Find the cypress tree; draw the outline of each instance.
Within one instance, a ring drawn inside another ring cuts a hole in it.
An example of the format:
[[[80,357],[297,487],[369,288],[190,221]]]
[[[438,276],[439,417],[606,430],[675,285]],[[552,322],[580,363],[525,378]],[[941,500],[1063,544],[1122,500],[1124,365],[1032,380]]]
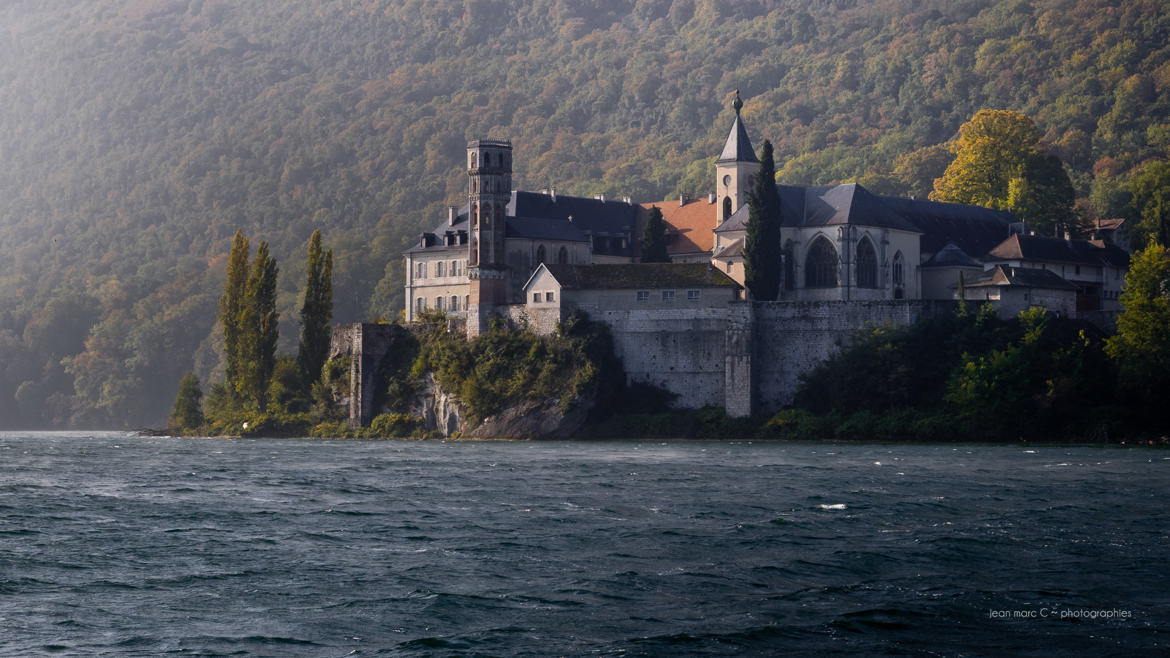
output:
[[[249,242],[239,229],[234,236],[226,270],[226,278],[224,292],[219,302],[219,320],[223,329],[225,369],[225,381],[227,390],[233,394],[237,389],[241,368],[241,332],[240,317],[244,306],[248,277]]]
[[[760,169],[752,177],[748,197],[749,217],[747,223],[743,252],[745,271],[745,286],[755,301],[773,301],[778,298],[782,271],[780,222],[781,218],[780,202],[776,186],[772,144],[766,139],[763,145]]]
[[[276,302],[276,282],[278,271],[275,260],[270,257],[267,242],[260,242],[247,283],[245,299],[240,316],[240,337],[241,367],[236,389],[245,402],[254,408],[264,412],[266,406],[268,385],[275,365],[275,355],[278,332],[279,313],[275,310]]]
[[[310,238],[304,298],[301,310],[301,333],[297,362],[303,385],[307,388],[320,377],[322,368],[327,358],[330,342],[330,325],[332,318],[332,250],[322,253],[320,231],[316,230]]]
[[[665,239],[665,226],[661,210],[656,206],[651,206],[641,240],[641,263],[666,263],[670,262]]]

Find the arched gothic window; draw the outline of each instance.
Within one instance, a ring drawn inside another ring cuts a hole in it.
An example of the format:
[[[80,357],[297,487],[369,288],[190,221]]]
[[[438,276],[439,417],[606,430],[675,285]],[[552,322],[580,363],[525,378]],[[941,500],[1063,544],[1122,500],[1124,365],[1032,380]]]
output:
[[[732,202],[729,196],[724,198],[723,205],[723,221],[729,219],[732,214]]]
[[[894,288],[894,295],[895,299],[902,299],[904,296],[905,274],[905,265],[904,258],[901,251],[897,251],[893,259],[892,266],[892,276]]]
[[[537,249],[536,254],[536,265],[538,265],[545,262],[546,258],[546,251],[544,246],[540,245]]]
[[[858,288],[877,288],[877,260],[875,250],[871,241],[866,237],[858,243],[856,255],[856,280]]]
[[[557,261],[558,264],[568,264],[568,254],[566,246],[561,246],[558,252]]]
[[[836,250],[826,237],[820,236],[813,240],[806,259],[806,288],[827,288],[838,287],[838,259]]]

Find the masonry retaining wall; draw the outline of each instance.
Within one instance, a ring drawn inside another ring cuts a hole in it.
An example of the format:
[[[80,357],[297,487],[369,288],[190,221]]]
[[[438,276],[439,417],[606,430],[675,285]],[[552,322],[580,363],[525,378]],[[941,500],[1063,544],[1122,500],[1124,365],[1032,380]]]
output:
[[[714,308],[666,310],[633,310],[607,311],[591,315],[591,319],[603,322],[609,326],[614,339],[616,355],[622,360],[629,381],[650,383],[677,394],[674,406],[693,408],[709,405],[724,406],[724,351],[728,312],[726,307]]]

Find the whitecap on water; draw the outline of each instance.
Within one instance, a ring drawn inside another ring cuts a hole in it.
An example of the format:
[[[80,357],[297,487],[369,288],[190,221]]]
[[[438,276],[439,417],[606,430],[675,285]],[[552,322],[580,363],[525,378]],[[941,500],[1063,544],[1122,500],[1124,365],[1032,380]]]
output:
[[[843,510],[848,507],[844,504],[821,504],[817,506],[824,510]]]

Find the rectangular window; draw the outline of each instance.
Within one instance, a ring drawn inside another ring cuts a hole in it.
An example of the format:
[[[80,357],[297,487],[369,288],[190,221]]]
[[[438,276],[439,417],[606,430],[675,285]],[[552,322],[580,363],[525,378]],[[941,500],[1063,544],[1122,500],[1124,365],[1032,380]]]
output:
[[[696,289],[697,290],[687,290],[687,297],[688,301],[698,301],[701,296],[701,291]]]
[[[671,290],[662,290],[662,302],[673,302],[675,295],[675,291]]]
[[[436,265],[436,277],[445,277],[445,262],[440,261]]]
[[[640,290],[636,292],[636,301],[641,302],[648,301],[649,295],[649,291]]]
[[[444,310],[444,297],[435,297],[435,308],[440,311]]]
[[[458,296],[450,296],[450,310],[455,311],[459,310],[458,300]]]
[[[541,300],[541,295],[539,292],[535,292],[532,296],[533,297],[532,301],[535,303],[539,303]]]
[[[552,302],[556,299],[555,298],[554,292],[546,292],[545,295],[545,301],[548,302]]]
[[[464,307],[465,309],[469,308],[469,296],[464,295]]]
[[[416,299],[416,311],[420,313],[425,309],[425,304],[424,299],[420,297]]]
[[[421,279],[425,279],[427,276],[427,267],[426,263],[419,263],[417,267],[417,278]]]
[[[458,261],[451,261],[450,265],[449,276],[459,276]]]

